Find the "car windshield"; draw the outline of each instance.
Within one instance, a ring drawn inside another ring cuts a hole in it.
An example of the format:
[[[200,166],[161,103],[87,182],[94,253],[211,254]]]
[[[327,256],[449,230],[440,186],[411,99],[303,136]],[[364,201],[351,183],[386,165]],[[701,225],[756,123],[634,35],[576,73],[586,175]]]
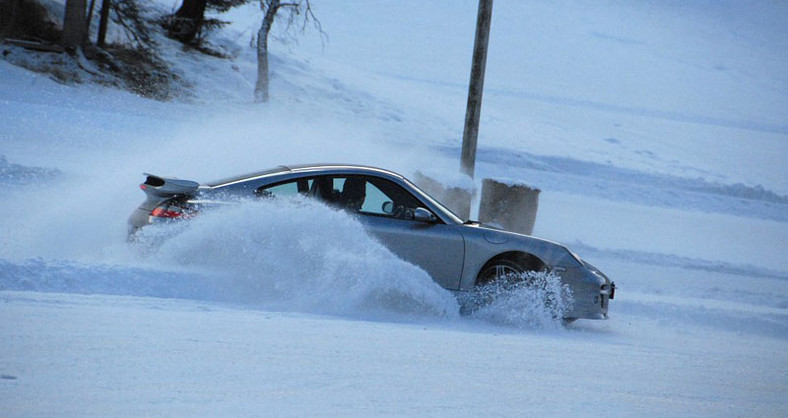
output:
[[[437,200],[408,180],[404,179],[412,189],[420,194],[422,199],[428,200],[431,204],[435,206],[440,210],[448,217],[457,224],[465,223],[463,219]]]

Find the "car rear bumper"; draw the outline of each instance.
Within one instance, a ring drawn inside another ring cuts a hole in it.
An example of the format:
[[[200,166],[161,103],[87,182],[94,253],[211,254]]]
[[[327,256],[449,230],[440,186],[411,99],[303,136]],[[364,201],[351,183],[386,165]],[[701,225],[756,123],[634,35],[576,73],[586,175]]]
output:
[[[136,208],[132,213],[128,219],[127,226],[127,240],[130,242],[134,241],[137,231],[150,223],[149,216],[150,218],[150,210],[145,210],[141,208]]]

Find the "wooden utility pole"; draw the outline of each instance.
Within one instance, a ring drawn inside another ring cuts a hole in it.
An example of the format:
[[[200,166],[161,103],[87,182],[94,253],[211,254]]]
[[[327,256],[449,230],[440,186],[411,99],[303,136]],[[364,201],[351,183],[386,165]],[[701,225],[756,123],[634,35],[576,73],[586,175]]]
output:
[[[473,178],[474,174],[478,134],[481,109],[486,61],[492,12],[493,0],[479,0],[474,48],[464,129],[461,159],[461,171]]]

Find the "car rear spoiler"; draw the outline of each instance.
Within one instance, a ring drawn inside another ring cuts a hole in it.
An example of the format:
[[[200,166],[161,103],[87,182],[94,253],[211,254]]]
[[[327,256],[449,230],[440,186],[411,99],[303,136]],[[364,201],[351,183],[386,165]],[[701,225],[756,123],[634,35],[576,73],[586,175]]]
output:
[[[192,193],[198,189],[199,183],[193,181],[174,178],[167,178],[145,173],[143,174],[147,176],[145,181],[139,186],[149,197],[158,198],[166,198],[178,195],[187,195]]]

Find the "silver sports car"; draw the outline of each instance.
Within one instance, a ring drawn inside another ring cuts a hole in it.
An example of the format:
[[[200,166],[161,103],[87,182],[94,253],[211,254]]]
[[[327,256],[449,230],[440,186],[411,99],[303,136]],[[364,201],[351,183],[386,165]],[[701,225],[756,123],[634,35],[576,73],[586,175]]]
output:
[[[602,272],[579,258],[562,245],[545,240],[492,228],[470,221],[464,221],[401,175],[378,168],[350,165],[302,165],[298,166],[282,166],[268,170],[203,184],[192,181],[149,175],[140,186],[148,197],[129,217],[129,240],[134,241],[138,230],[150,224],[187,218],[208,207],[227,201],[234,196],[242,196],[264,198],[303,195],[319,199],[330,206],[342,208],[355,215],[368,231],[398,256],[421,267],[442,287],[463,294],[471,294],[482,286],[499,281],[528,277],[527,272],[550,272],[560,277],[572,292],[572,305],[564,314],[565,319],[607,319],[608,301],[614,298],[615,286]]]

